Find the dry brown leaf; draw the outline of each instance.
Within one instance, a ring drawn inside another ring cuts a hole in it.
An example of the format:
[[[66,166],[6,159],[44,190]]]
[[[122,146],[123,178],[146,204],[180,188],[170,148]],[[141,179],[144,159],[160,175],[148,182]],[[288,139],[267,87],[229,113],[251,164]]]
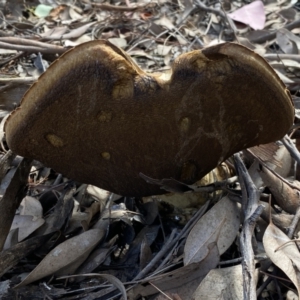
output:
[[[22,201],[20,205],[21,209],[20,210],[20,215],[28,215],[32,216],[36,218],[42,218],[43,214],[43,209],[41,203],[35,198],[30,196],[26,196]]]
[[[84,18],[83,17],[83,16],[78,13],[78,12],[82,13],[82,11],[79,7],[71,6],[70,6],[69,10],[69,14],[72,20],[74,21],[78,21]]]
[[[97,214],[100,210],[100,203],[96,201],[91,204],[91,206],[87,208],[83,213],[79,210],[74,210],[70,219],[69,222],[67,230],[67,234],[69,234],[80,228],[83,228],[85,232],[88,229],[84,229],[89,225],[91,220],[95,214]]]
[[[52,40],[71,39],[77,38],[83,35],[89,28],[93,26],[96,22],[91,22],[89,23],[84,25],[80,27],[76,28],[72,30],[67,33],[63,33],[65,34],[61,35],[60,36],[61,32],[56,32],[56,34],[52,34],[46,37],[48,39]]]
[[[217,300],[221,299],[226,300],[239,299],[243,299],[243,285],[242,266],[240,265],[231,267],[211,270],[203,280],[195,292],[193,296],[192,300],[199,300],[206,299],[207,295],[209,295],[209,300]],[[256,275],[256,281],[258,278],[258,269],[255,275]]]
[[[283,52],[287,54],[298,54],[298,51],[297,44],[287,36],[285,32],[281,31],[283,30],[281,29],[277,31],[276,36],[276,41],[277,43],[280,47]]]
[[[102,239],[105,235],[104,231],[97,229],[92,229],[88,231],[67,240],[56,247],[51,251],[47,255],[31,273],[19,284],[14,288],[18,288],[40,279],[47,276],[52,275],[61,275],[72,274],[81,264],[95,247]]]
[[[148,264],[151,260],[153,256],[150,246],[145,236],[143,240],[141,243],[141,247],[139,259],[140,263],[140,270],[143,270]]]
[[[269,170],[269,169],[263,166],[262,165],[260,174],[266,186],[269,188],[278,204],[282,209],[291,214],[295,214],[296,211],[299,206],[300,202],[299,193],[299,189],[294,189],[288,184]]]
[[[159,19],[155,22],[155,24],[160,25],[168,29],[169,30],[171,30],[175,28],[174,24],[173,23],[168,17],[164,15],[164,16]]]
[[[279,229],[275,225],[271,223],[267,228],[264,234],[263,239],[263,243],[266,253],[270,258],[274,264],[282,270],[289,278],[294,284],[297,289],[299,295],[300,293],[300,254],[298,249],[294,242],[291,242],[290,238]],[[285,245],[286,242],[290,242]]]
[[[240,221],[240,212],[237,204],[232,201],[227,197],[224,197],[211,209],[201,218],[191,231],[187,239],[184,250],[184,264],[187,265],[193,262],[198,262],[207,256],[208,249],[208,245],[213,242],[217,242],[218,248],[220,255],[226,251],[235,239],[238,232]]]
[[[16,157],[16,153],[15,155],[10,149],[9,151],[2,155],[1,154],[0,161],[0,180],[2,181],[7,173],[10,168],[11,170],[11,166],[13,162]],[[0,131],[1,139],[0,144],[1,142],[2,149],[4,149],[3,144],[5,134],[3,130],[3,121],[9,116],[7,115],[2,121],[0,125]],[[0,193],[3,192],[3,188],[0,187]],[[0,102],[1,104],[1,100],[0,98]]]
[[[114,45],[120,48],[124,48],[123,49],[127,46],[127,40],[124,38],[112,37],[114,38],[109,38],[108,40]]]
[[[31,166],[32,161],[24,158],[22,158],[21,161],[17,167],[11,169],[7,174],[2,180],[0,189],[2,198],[0,200],[0,210],[2,213],[0,220],[0,251],[3,248],[7,235],[9,232],[16,210],[24,196],[24,191],[23,187],[26,185]]]
[[[18,243],[18,240],[19,228],[14,228],[16,229],[11,229],[5,241],[5,243],[3,247],[3,250],[6,250],[10,248]]]
[[[281,176],[283,177],[287,177],[291,170],[292,164],[292,159],[290,154],[286,147],[282,144],[280,145],[274,142],[275,143],[270,143],[253,147],[246,150],[246,153],[250,152],[249,153],[256,158],[251,166],[248,171],[253,181],[257,188],[264,186],[264,184],[260,175],[260,161],[267,165],[269,169],[273,170]]]
[[[23,258],[34,251],[44,243],[50,238],[51,234],[42,236],[36,237],[34,237],[22,242],[15,245],[9,249],[0,252],[0,276],[4,275],[7,271],[13,267]]]
[[[84,263],[76,270],[76,274],[84,274],[92,272],[95,269],[102,263],[103,263],[105,259],[110,252],[111,250],[108,248],[99,248],[95,249]]]
[[[87,34],[83,34],[83,35],[76,39],[69,40],[65,40],[64,45],[66,47],[73,47],[83,43],[91,41],[93,39]]]
[[[154,285],[163,291],[167,291],[172,289],[181,287],[187,283],[197,279],[199,279],[199,284],[209,271],[215,268],[219,262],[219,252],[216,243],[211,243],[208,247],[209,250],[206,257],[202,261],[198,263],[193,263],[170,272],[150,278],[146,281],[150,281]],[[130,293],[134,300],[134,295],[139,295],[144,296],[151,295],[158,292],[152,285],[145,282],[132,289]]]
[[[61,36],[61,37],[68,31],[68,27],[66,26],[57,26],[59,27],[49,28],[46,27],[44,32],[39,35],[44,38],[51,38],[53,36]]]
[[[281,62],[284,67],[293,68],[295,68],[300,69],[300,63],[294,60],[288,59],[282,59]],[[299,57],[300,59],[300,54]]]
[[[254,44],[250,43],[250,42],[247,38],[241,37],[239,37],[239,42],[243,45],[251,49],[263,57],[266,52],[265,46],[260,45],[258,44]]]
[[[282,28],[278,30],[281,34],[286,36],[289,40],[296,44],[296,49],[299,51],[295,51],[295,54],[299,54],[300,46],[300,37],[299,37],[296,35],[292,33],[292,32],[285,28]]]
[[[45,220],[41,218],[34,218],[33,216],[29,215],[15,215],[11,228],[11,230],[13,230],[17,228],[19,229],[18,234],[18,242],[22,241],[23,240],[40,227],[45,223]]]
[[[278,70],[275,70],[275,71],[279,77],[285,84],[290,84],[295,82],[288,77]]]

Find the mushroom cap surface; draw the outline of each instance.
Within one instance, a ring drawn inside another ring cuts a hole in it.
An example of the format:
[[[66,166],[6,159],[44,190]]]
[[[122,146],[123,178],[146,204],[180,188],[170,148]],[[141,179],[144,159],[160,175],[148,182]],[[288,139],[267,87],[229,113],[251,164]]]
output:
[[[165,193],[159,187],[149,184],[140,177],[140,172],[154,179],[173,178],[190,184],[198,180],[224,160],[236,152],[249,147],[278,140],[284,136],[293,124],[294,110],[290,94],[276,73],[262,57],[245,47],[234,43],[226,43],[180,55],[174,62],[170,74],[148,74],[141,70],[127,54],[107,41],[98,40],[82,44],[70,50],[56,60],[31,88],[27,91],[19,106],[6,121],[5,128],[7,144],[17,154],[37,160],[70,178],[95,185],[118,194],[130,196],[142,196]]]

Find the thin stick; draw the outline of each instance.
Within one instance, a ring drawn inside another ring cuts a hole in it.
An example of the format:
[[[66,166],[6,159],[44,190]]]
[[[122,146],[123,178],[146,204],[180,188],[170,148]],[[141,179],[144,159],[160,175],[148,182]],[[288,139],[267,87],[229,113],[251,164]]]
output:
[[[243,279],[243,300],[257,300],[256,292],[255,269],[254,253],[252,246],[252,235],[256,222],[260,215],[263,211],[263,205],[258,205],[260,194],[253,182],[239,154],[235,154],[234,156],[236,168],[241,186],[242,190],[242,198],[243,204],[242,204],[244,215],[244,221],[243,228],[241,234],[240,240],[242,257]]]

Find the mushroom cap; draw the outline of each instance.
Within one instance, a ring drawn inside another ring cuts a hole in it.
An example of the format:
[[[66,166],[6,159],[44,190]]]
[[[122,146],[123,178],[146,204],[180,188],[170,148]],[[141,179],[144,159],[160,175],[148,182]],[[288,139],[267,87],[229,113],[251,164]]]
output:
[[[293,124],[294,110],[290,94],[275,72],[262,57],[245,47],[234,43],[226,43],[180,55],[174,62],[170,73],[150,74],[143,72],[125,52],[107,41],[98,40],[79,45],[67,52],[54,62],[49,68],[25,94],[20,106],[11,114],[5,124],[6,140],[11,150],[20,155],[37,160],[70,178],[95,185],[118,194],[130,196],[142,196],[165,193],[159,187],[149,184],[140,177],[140,172],[154,179],[173,178],[190,184],[198,180],[224,160],[236,152],[249,147],[274,141],[283,137]]]

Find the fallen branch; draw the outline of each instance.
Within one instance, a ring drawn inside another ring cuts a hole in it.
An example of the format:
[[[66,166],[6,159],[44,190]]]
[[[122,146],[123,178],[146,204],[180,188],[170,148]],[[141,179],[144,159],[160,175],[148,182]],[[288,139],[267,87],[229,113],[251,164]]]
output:
[[[39,52],[45,54],[61,54],[68,50],[68,49],[61,46],[51,44],[22,38],[14,37],[0,37],[0,48],[13,50],[22,51],[29,53]]]
[[[256,291],[255,268],[254,254],[251,241],[253,232],[256,222],[263,210],[263,205],[259,205],[259,196],[260,194],[253,182],[239,154],[235,154],[234,156],[236,168],[241,186],[242,192],[242,207],[244,214],[244,221],[240,239],[241,249],[242,254],[243,282],[243,300],[257,300]]]
[[[95,7],[105,11],[125,12],[133,12],[146,9],[155,8],[157,4],[155,3],[150,3],[142,4],[131,6],[125,6],[119,5],[119,6],[102,3],[88,3]]]

